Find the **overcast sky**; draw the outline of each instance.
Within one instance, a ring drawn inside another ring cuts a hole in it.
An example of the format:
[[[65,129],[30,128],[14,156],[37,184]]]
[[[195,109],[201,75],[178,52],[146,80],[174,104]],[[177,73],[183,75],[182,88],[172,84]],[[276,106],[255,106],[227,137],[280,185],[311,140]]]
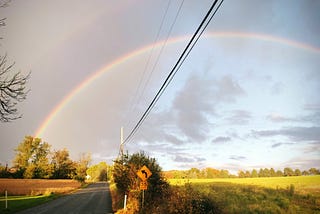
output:
[[[235,172],[240,169],[272,167],[282,169],[287,166],[300,169],[319,168],[320,158],[320,1],[305,0],[261,1],[248,1],[226,0],[154,108],[136,134],[124,147],[130,153],[142,150],[157,160],[164,170],[212,167]],[[124,127],[124,138],[128,135],[143,113],[177,60],[183,49],[211,5],[212,1],[152,1],[148,0],[108,1],[103,0],[81,1],[76,0],[62,1],[37,0],[23,1],[16,0],[10,2],[8,7],[0,9],[0,18],[6,18],[6,26],[0,28],[1,55],[7,53],[9,61],[15,62],[14,71],[32,72],[28,85],[31,90],[26,100],[18,106],[23,118],[12,122],[0,124],[0,164],[11,163],[14,156],[14,150],[26,135],[36,135],[52,145],[52,150],[67,148],[75,160],[82,152],[91,152],[94,163],[106,160],[110,165],[119,152],[120,126]]]

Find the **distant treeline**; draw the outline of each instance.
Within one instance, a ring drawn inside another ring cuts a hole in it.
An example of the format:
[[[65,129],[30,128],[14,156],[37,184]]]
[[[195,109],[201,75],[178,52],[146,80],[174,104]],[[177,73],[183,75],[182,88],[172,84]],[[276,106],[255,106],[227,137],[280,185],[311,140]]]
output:
[[[22,142],[18,146],[15,150],[15,156],[13,162],[13,167],[8,167],[8,163],[5,166],[0,164],[0,178],[15,178],[38,179],[73,179],[83,181],[87,178],[94,180],[105,180],[109,179],[111,175],[109,166],[104,162],[89,167],[91,160],[90,154],[81,154],[79,160],[73,161],[69,155],[69,151],[65,148],[61,150],[51,151],[51,145],[46,142],[44,142],[39,138],[35,138],[31,136],[26,136]]]
[[[192,168],[188,170],[173,170],[164,172],[165,177],[168,179],[199,179],[222,178],[232,178],[236,177],[243,178],[269,177],[280,177],[287,176],[316,175],[320,175],[320,170],[315,168],[311,168],[308,170],[293,169],[289,167],[287,167],[282,170],[284,171],[278,170],[273,169],[275,168],[253,169],[252,171],[246,170],[247,171],[240,170],[237,175],[230,174],[228,170],[220,170],[212,168],[208,168],[202,169]]]

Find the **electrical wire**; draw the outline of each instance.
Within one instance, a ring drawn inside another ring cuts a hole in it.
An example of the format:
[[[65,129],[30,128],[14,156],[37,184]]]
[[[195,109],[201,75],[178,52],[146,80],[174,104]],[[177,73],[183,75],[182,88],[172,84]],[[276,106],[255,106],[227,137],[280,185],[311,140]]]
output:
[[[126,115],[128,115],[128,112],[134,111],[136,107],[137,106],[132,104],[134,103],[138,103],[135,101],[137,100],[137,96],[142,84],[142,82],[146,73],[147,69],[149,66],[152,54],[153,54],[156,44],[156,43],[159,39],[161,30],[162,30],[164,22],[168,12],[169,8],[171,4],[171,0],[169,0],[166,7],[165,11],[160,24],[156,37],[153,43],[155,45],[153,45],[147,60],[142,74],[138,84],[138,86],[135,91],[133,99],[131,99],[129,106],[131,106],[130,110],[127,111]],[[130,123],[128,120],[125,126],[126,126]]]
[[[164,91],[172,80],[174,76],[180,68],[183,63],[204,31],[207,27],[210,22],[215,15],[224,0],[222,0],[216,9],[212,14],[212,12],[216,5],[218,1],[219,0],[215,0],[205,16],[199,26],[195,32],[176,63],[160,88],[152,101],[140,119],[130,133],[125,139],[123,144],[128,143],[130,139],[136,132],[144,121]]]

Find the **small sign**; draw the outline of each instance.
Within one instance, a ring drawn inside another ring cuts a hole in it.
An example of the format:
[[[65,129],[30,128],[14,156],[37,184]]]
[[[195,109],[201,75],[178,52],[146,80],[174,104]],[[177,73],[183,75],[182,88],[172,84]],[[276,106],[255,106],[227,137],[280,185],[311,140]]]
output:
[[[141,181],[140,184],[140,190],[147,190],[147,185],[148,187],[147,182],[148,181]]]
[[[137,173],[138,177],[143,181],[146,181],[152,174],[150,170],[144,165]]]

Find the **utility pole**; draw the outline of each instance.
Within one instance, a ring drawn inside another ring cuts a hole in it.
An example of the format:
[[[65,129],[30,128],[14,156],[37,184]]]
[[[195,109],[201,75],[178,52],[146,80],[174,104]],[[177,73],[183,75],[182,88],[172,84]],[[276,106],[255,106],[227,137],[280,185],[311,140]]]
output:
[[[121,127],[120,132],[120,152],[121,158],[123,158],[124,152],[123,153],[124,147],[123,142],[124,144],[123,139],[123,127]]]

